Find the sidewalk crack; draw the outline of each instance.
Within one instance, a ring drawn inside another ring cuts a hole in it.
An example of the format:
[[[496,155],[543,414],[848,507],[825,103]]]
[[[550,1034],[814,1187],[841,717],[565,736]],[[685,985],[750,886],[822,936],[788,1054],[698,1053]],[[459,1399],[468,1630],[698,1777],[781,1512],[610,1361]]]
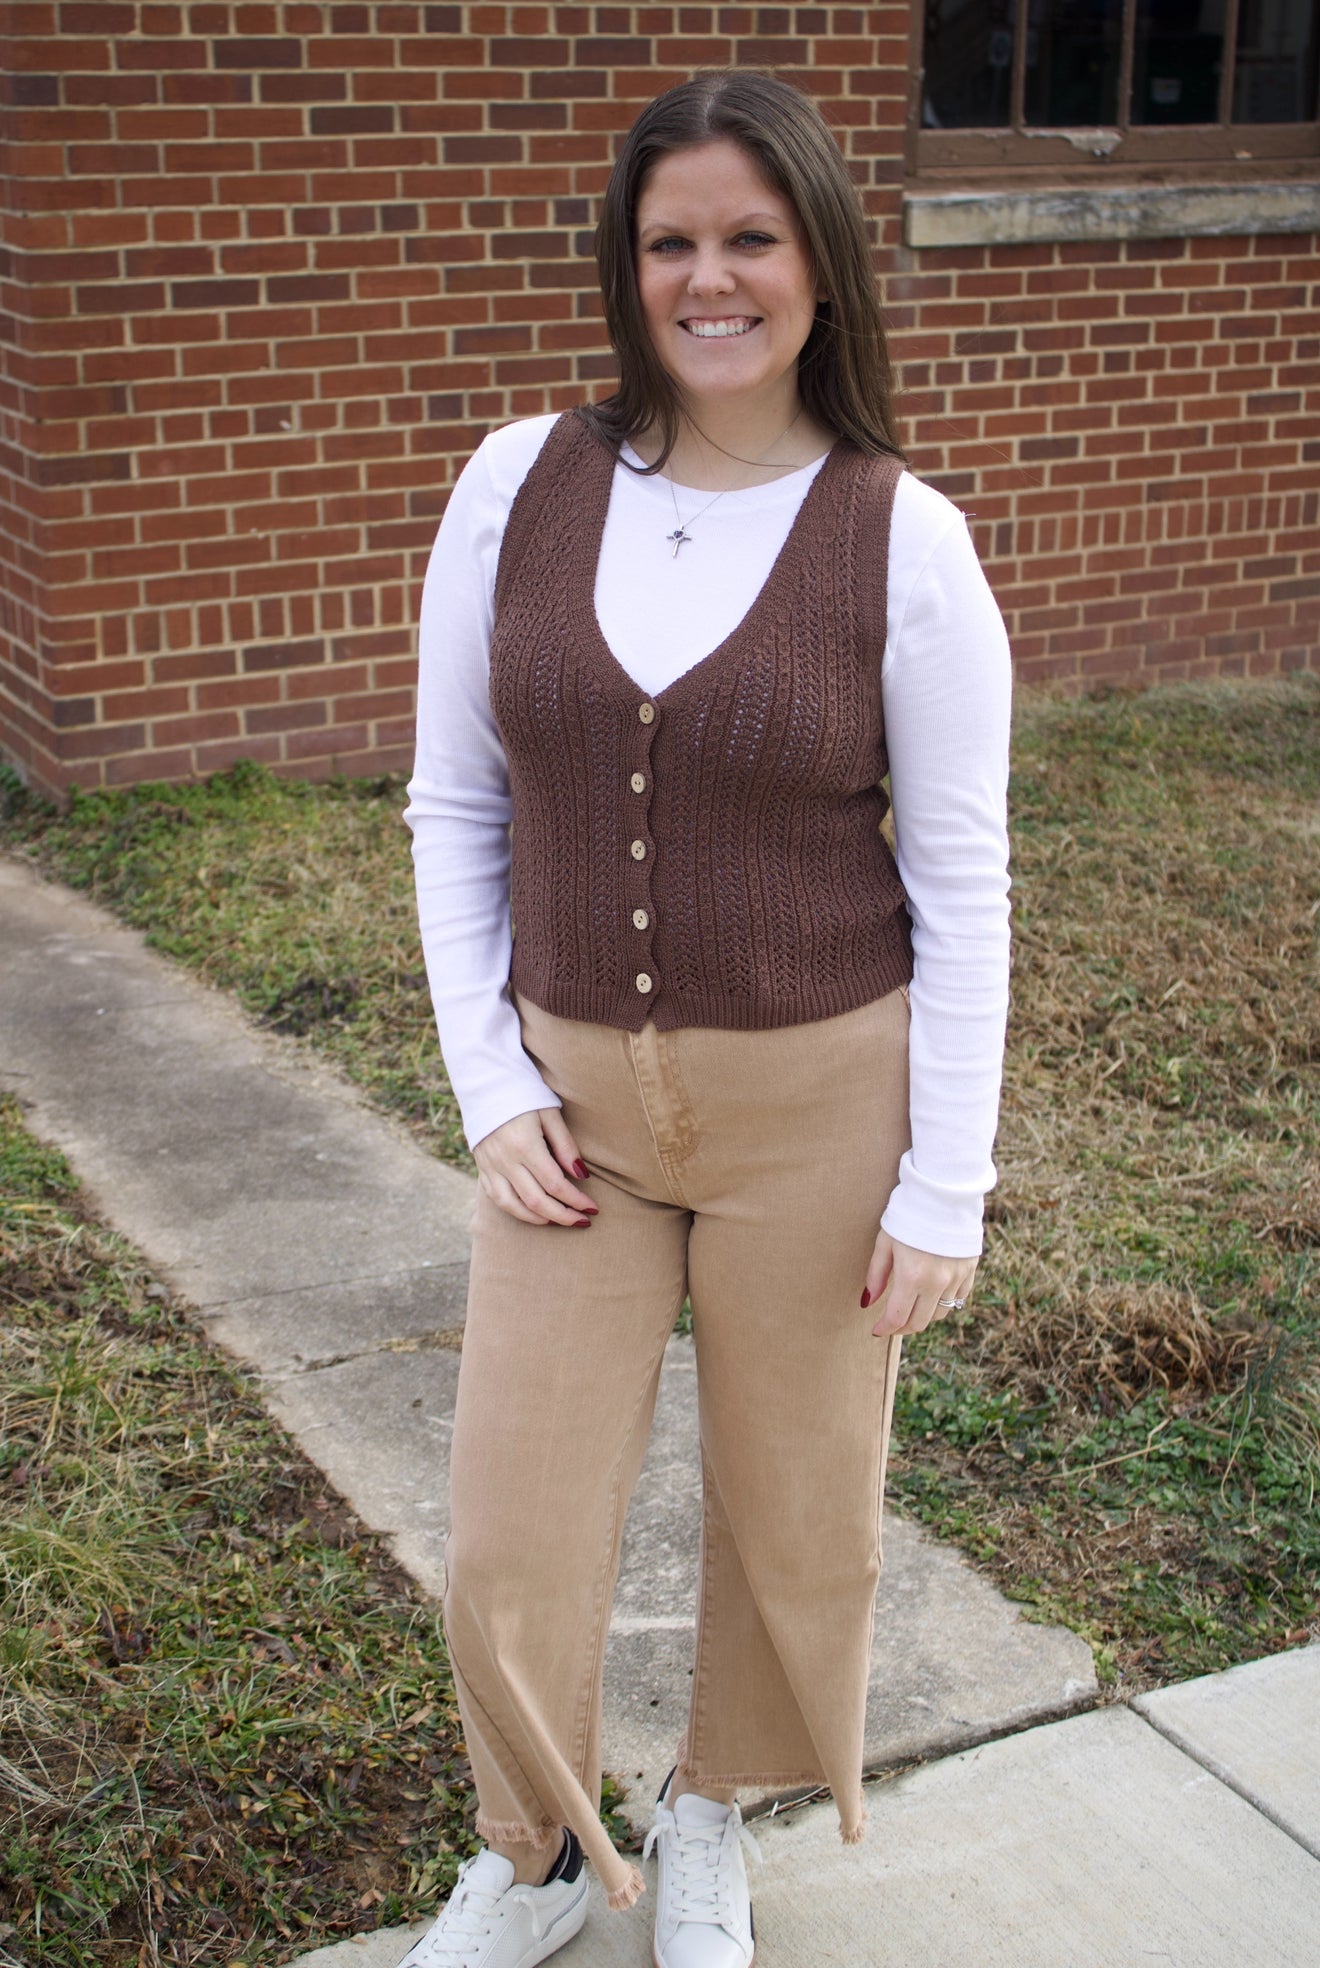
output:
[[[458,1325],[385,1340],[361,1349],[314,1359],[263,1376],[268,1385],[275,1385],[387,1353],[415,1353],[441,1350],[462,1351],[463,1327]]]
[[[449,1272],[467,1272],[467,1259],[424,1260],[417,1264],[384,1271],[347,1275],[339,1273],[334,1276],[273,1289],[239,1291],[228,1297],[190,1301],[204,1318],[237,1304],[258,1304],[299,1295],[362,1285],[383,1285],[414,1280],[427,1273],[442,1278]]]
[[[1320,1860],[1320,1841],[1312,1841],[1277,1811],[1255,1794],[1230,1771],[1179,1733],[1175,1727],[1159,1720],[1144,1710],[1133,1709],[1146,1723],[1192,1761],[1241,1798],[1311,1856]]]

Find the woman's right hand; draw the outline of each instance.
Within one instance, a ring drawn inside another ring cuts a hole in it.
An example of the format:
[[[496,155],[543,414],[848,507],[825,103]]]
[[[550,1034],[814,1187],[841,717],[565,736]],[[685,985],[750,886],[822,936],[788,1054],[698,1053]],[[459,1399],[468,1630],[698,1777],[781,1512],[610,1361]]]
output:
[[[585,1179],[589,1174],[560,1109],[555,1107],[520,1114],[495,1129],[472,1149],[482,1190],[500,1208],[521,1222],[542,1226],[587,1227],[598,1210],[569,1178]]]

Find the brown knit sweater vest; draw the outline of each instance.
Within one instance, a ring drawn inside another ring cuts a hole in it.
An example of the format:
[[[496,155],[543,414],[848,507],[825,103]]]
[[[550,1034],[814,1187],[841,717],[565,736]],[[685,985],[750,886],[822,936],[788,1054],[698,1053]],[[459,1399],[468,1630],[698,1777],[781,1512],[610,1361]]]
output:
[[[594,613],[595,574],[615,464],[578,413],[567,413],[554,427],[512,506],[498,566],[490,670],[491,702],[508,759],[512,796],[513,989],[548,1012],[617,1027],[767,1029],[835,1016],[883,996],[912,977],[910,927],[899,873],[879,829],[888,806],[881,692],[890,514],[901,465],[837,443],[812,485],[766,583],[739,626],[718,648],[650,700],[631,679],[607,646]]]

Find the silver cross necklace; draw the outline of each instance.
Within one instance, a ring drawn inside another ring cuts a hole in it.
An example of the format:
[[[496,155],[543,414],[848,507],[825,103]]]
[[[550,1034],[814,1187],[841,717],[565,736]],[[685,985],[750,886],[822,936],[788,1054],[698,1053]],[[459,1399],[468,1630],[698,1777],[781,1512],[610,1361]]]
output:
[[[672,543],[672,558],[677,558],[680,546],[690,542],[692,537],[679,513],[673,482],[671,479],[669,483],[676,522],[676,529],[665,536],[667,542]],[[694,523],[707,513],[732,488],[726,488],[725,492],[719,493],[697,512],[692,517]]]
[[[673,481],[668,479],[676,524],[676,528],[665,536],[666,542],[672,544],[672,558],[676,559],[682,545],[691,542],[692,536],[687,529],[688,523],[683,520],[679,512]],[[726,488],[711,499],[693,515],[690,523],[696,523],[732,490],[742,490],[750,488]],[[802,414],[802,405],[798,409],[790,423],[769,448],[772,452],[790,433]],[[754,461],[739,459],[755,468],[765,468],[766,460]],[[785,467],[772,467],[781,470]]]

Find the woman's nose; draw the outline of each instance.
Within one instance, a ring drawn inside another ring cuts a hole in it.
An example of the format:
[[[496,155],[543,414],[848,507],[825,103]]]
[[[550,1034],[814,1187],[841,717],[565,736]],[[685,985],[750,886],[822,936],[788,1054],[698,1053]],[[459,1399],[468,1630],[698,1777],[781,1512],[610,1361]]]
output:
[[[692,266],[689,279],[689,291],[695,294],[715,294],[731,292],[736,282],[724,254],[720,250],[699,248]]]

